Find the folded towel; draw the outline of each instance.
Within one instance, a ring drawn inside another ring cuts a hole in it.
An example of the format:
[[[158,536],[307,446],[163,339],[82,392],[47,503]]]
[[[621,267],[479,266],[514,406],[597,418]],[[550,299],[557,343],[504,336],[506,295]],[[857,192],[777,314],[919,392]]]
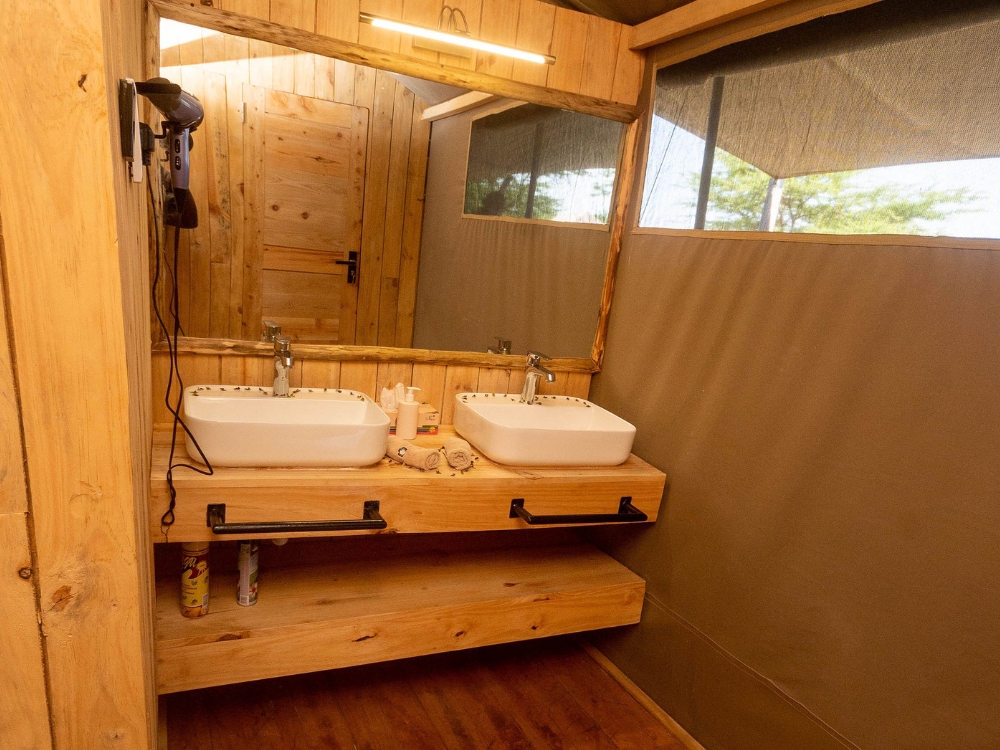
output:
[[[386,454],[390,459],[414,468],[422,470],[429,470],[436,469],[440,460],[440,454],[435,450],[421,447],[401,438],[391,435],[388,439],[388,445]]]
[[[472,467],[473,463],[473,458],[472,449],[469,443],[464,439],[457,437],[451,437],[444,441],[444,450],[446,459],[451,466],[456,469],[462,471]]]

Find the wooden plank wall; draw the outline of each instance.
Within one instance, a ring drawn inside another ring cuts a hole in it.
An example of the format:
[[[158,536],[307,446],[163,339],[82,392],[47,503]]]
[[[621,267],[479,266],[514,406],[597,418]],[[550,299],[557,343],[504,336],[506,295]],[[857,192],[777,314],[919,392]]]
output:
[[[152,682],[155,669],[152,656],[153,640],[152,542],[148,534],[148,482],[152,445],[150,325],[150,300],[147,211],[148,183],[134,183],[123,159],[115,158],[112,174],[114,189],[126,365],[128,378],[129,429],[132,476],[133,511],[136,534],[136,567],[140,591],[140,613],[139,622],[144,659],[143,670],[147,717],[156,716],[157,700]],[[112,115],[112,153],[120,154],[120,133],[116,124],[118,80],[125,77],[140,81],[146,77],[143,51],[147,6],[144,0],[102,0],[105,76],[109,111]],[[152,726],[147,726],[149,733],[148,741],[152,742]]]
[[[242,87],[244,83],[369,109],[369,126],[358,299],[356,345],[411,346],[422,217],[423,193],[430,125],[420,118],[425,105],[393,77],[380,71],[253,40],[206,31],[201,38],[162,51],[160,72],[205,102],[206,122],[195,134],[196,147],[192,152],[191,188],[199,209],[200,227],[181,232],[178,279],[180,319],[184,332],[191,337],[244,338],[244,242],[257,217],[244,196],[244,156],[253,144],[244,144],[242,121]],[[300,24],[294,2],[282,12],[274,2],[271,10],[283,23]]]
[[[115,188],[124,164],[114,151],[117,128],[116,76],[121,71],[139,77],[142,71],[125,67],[135,61],[142,27],[135,28],[131,54],[116,36],[142,6],[130,0],[127,20],[119,0],[50,0],[0,4],[0,68],[10,73],[0,78],[0,212],[5,294],[24,445],[23,465],[29,490],[33,578],[37,586],[45,670],[53,746],[60,748],[152,747],[150,642],[143,622],[150,581],[143,562],[149,540],[148,529],[135,529],[141,488],[133,487],[135,438],[135,398],[148,398],[148,392],[134,394],[133,324],[143,325],[147,305],[127,316],[137,264],[122,253],[145,253],[134,241],[135,226],[123,238],[118,213],[122,196]],[[21,549],[8,561],[8,538],[0,540],[4,552],[0,639],[9,637],[8,565],[23,562],[24,532],[13,540]],[[21,684],[12,695],[4,689],[0,701],[21,700]],[[45,726],[36,727],[41,742],[27,747],[46,747]],[[13,746],[3,732],[0,746]]]
[[[519,393],[523,385],[524,373],[522,369],[489,368],[485,367],[398,362],[297,360],[289,380],[292,387],[344,388],[361,391],[374,398],[386,387],[390,387],[399,382],[420,387],[419,400],[432,404],[442,411],[442,424],[452,424],[454,394],[466,391]],[[239,355],[184,354],[179,356],[179,366],[186,386],[201,384],[222,384],[271,386],[274,379],[273,358]],[[167,353],[153,353],[153,395],[154,423],[166,423],[172,419],[164,404],[169,362]],[[551,384],[540,382],[538,392],[586,398],[589,393],[591,373],[557,372],[557,381]]]
[[[4,747],[13,750],[45,750],[52,748],[37,601],[38,593],[30,543],[28,505],[21,427],[7,327],[4,293],[2,255],[3,239],[0,235],[0,600],[4,603],[0,615],[0,708],[0,735]]]
[[[641,86],[643,55],[629,49],[629,27],[612,21],[534,0],[271,0],[216,0],[217,7],[273,22],[287,24],[330,37],[455,68],[466,69],[567,92],[583,94],[635,106]],[[436,29],[443,4],[463,10],[472,35],[483,40],[556,57],[555,65],[537,65],[479,51],[470,60],[413,47],[413,37],[377,29],[358,21],[359,11]]]

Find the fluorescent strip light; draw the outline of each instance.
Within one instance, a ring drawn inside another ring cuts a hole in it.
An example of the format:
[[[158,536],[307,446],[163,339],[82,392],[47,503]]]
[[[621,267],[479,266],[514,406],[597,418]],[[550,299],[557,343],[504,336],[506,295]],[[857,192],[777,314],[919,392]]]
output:
[[[412,25],[378,17],[365,13],[360,13],[360,21],[370,24],[374,27],[411,35],[439,42],[506,56],[529,62],[540,64],[554,64],[555,58],[549,55],[544,55],[523,51],[518,49],[494,44],[460,34],[454,34]]]

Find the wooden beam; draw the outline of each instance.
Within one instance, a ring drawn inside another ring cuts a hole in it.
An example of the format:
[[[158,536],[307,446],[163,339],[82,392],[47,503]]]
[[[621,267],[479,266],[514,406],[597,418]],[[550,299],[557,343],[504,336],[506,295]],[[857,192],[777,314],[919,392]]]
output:
[[[395,52],[389,52],[288,26],[181,0],[149,0],[162,17],[188,24],[284,46],[386,71],[485,92],[501,97],[527,101],[552,107],[577,111],[623,122],[631,122],[639,116],[639,108],[599,98],[557,90],[474,71],[442,66]]]
[[[591,355],[596,371],[600,371],[604,356],[619,259],[631,205],[636,195],[641,196],[641,185],[636,189],[635,174],[640,153],[638,147],[640,124],[638,120],[627,126],[616,181],[617,186],[611,223],[610,238],[597,329]]]
[[[506,355],[471,352],[446,351],[393,347],[314,344],[292,344],[293,355],[304,360],[372,362],[405,362],[427,364],[464,365],[479,367],[495,367],[521,370],[524,366],[524,357],[520,355]],[[180,354],[245,355],[273,358],[273,343],[236,339],[214,339],[190,337],[178,337],[177,350]],[[553,371],[591,373],[600,369],[590,358],[554,358],[545,365]],[[153,352],[167,352],[167,342],[160,342],[153,346]]]
[[[694,1],[631,27],[629,47],[634,50],[645,49],[675,38],[683,36],[784,3],[787,0],[694,0]]]
[[[849,11],[872,4],[879,0],[787,0],[782,3],[746,16],[736,18],[671,40],[652,52],[654,64],[658,67],[665,67],[696,57],[726,46],[804,23],[822,17]]]
[[[152,681],[142,627],[146,528],[137,530],[132,475],[129,378],[122,288],[119,255],[133,242],[118,235],[114,172],[126,166],[112,147],[117,129],[116,107],[110,109],[105,60],[105,20],[120,20],[102,0],[40,0],[31,3],[0,4],[0,66],[9,73],[0,79],[0,205],[9,322],[21,410],[38,590],[54,747],[151,749],[154,722],[146,692]]]
[[[434,121],[457,115],[499,100],[501,97],[491,94],[475,91],[471,91],[435,105],[427,107],[422,114],[422,119],[426,121]]]

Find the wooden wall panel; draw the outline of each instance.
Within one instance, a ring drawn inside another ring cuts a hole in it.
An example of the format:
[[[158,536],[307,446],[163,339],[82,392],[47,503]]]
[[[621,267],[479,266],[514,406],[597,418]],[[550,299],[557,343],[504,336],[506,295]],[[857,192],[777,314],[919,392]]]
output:
[[[374,343],[384,346],[395,346],[402,241],[410,148],[414,95],[404,87],[396,86],[391,138],[382,261],[379,277],[381,282],[377,334]]]
[[[3,602],[0,642],[0,695],[0,737],[5,750],[45,750],[52,747],[36,598],[27,523],[28,513],[0,513],[0,598]],[[3,424],[5,431],[9,427],[16,431],[19,423],[15,420],[13,424]]]
[[[441,412],[441,419],[443,424],[453,424],[454,412],[454,396],[461,392],[475,391],[478,387],[479,373],[479,368],[467,366],[449,366],[445,373],[443,393],[443,402]]]
[[[370,113],[351,152],[367,153],[367,163],[351,163],[356,180],[364,184],[363,203],[357,213],[365,219],[349,231],[361,233],[362,247],[358,300],[351,298],[345,319],[355,320],[353,305],[357,304],[357,330],[341,329],[344,342],[409,347],[412,336],[429,126],[419,118],[425,106],[391,76],[372,69],[238,37],[203,30],[199,39],[161,51],[161,73],[203,99],[207,119],[195,134],[191,186],[202,222],[198,229],[182,231],[178,260],[179,308],[183,333],[193,336],[254,339],[260,332],[247,322],[260,319],[263,307],[261,274],[250,269],[259,268],[263,219],[267,214],[255,172],[260,162],[260,138],[245,136],[259,131],[264,104],[243,90],[246,84],[364,108]],[[307,24],[308,11],[287,0],[278,11],[289,25]],[[331,5],[320,0],[314,10],[326,28],[337,28]],[[227,2],[224,8],[246,13],[267,12],[250,2]],[[164,251],[164,259],[172,261],[173,233],[170,229]],[[165,266],[160,304],[165,306],[168,275]],[[161,337],[157,326],[152,339]]]
[[[41,640],[36,603],[37,596],[28,531],[28,503],[20,420],[11,354],[7,332],[7,321],[3,289],[3,241],[0,235],[0,600],[4,603],[0,615],[0,684],[0,734],[4,747],[13,750],[47,750],[51,743]]]
[[[586,39],[588,20],[588,16],[563,8],[556,8],[554,24],[556,31],[553,35],[550,52],[557,60],[548,72],[547,85],[556,88],[575,93],[580,92],[583,73],[583,68],[586,46],[580,43],[580,39]]]
[[[516,43],[520,5],[516,0],[481,0],[480,38],[491,43],[513,47]],[[512,78],[513,62],[511,58],[483,52],[477,55],[475,68],[477,72],[500,77]]]
[[[405,23],[431,28],[437,28],[443,4],[442,0],[403,0],[401,18]],[[400,40],[400,52],[407,55],[436,62],[438,61],[438,53],[421,47],[414,44],[415,38],[411,35],[401,35]]]
[[[419,363],[415,363],[410,384],[421,388],[420,396],[422,402],[431,404],[440,411],[443,407],[444,397],[444,385],[447,366]]]
[[[358,285],[358,310],[355,343],[359,345],[377,345],[379,301],[381,286],[381,270],[386,221],[386,202],[388,193],[389,163],[391,153],[392,127],[380,127],[373,130],[369,138],[366,173],[364,215]],[[395,99],[396,80],[386,72],[375,71],[372,89],[366,86],[362,94],[367,104],[370,92],[372,121],[391,124]]]
[[[554,33],[555,6],[535,0],[520,0],[515,46],[519,49],[544,55],[549,55]],[[546,85],[550,66],[530,63],[514,59],[512,67],[512,78],[517,81],[542,86]]]
[[[378,370],[378,363],[372,362],[341,362],[340,388],[363,392],[370,397],[375,398]]]
[[[316,32],[341,40],[351,42],[357,42],[359,37],[359,20],[360,4],[359,0],[316,0]]]
[[[644,73],[645,55],[629,49],[629,35],[627,30],[623,30],[620,36],[618,54],[616,59],[614,79],[612,90],[612,98],[616,101],[634,101],[638,99],[642,86]]]
[[[3,280],[4,276],[2,226],[0,226],[0,514],[13,513],[24,513],[28,510],[27,502],[19,415],[12,360],[7,333],[8,324],[3,295]]]
[[[0,67],[12,73],[0,80],[0,212],[10,332],[14,350],[31,502],[31,516],[54,745],[61,748],[109,747],[150,748],[155,724],[149,601],[148,528],[140,528],[148,466],[143,413],[148,398],[142,376],[149,349],[143,186],[128,182],[124,163],[118,154],[117,81],[120,75],[142,78],[143,3],[102,0],[51,1],[0,5]]]
[[[141,663],[129,665],[141,681],[140,694],[144,702],[145,737],[138,741],[139,746],[153,742],[156,696],[152,683],[155,671],[152,654],[153,633],[152,544],[148,534],[148,484],[146,480],[150,470],[152,441],[150,327],[150,299],[148,243],[148,182],[137,183],[131,180],[121,159],[117,159],[112,172],[114,192],[127,384],[129,452],[131,460],[132,504],[128,510],[133,520],[135,556],[134,574],[139,596],[135,602],[124,601],[126,610],[134,610],[141,648]],[[117,86],[120,78],[129,77],[138,80],[148,77],[144,46],[151,28],[155,28],[158,42],[158,14],[142,0],[102,0],[104,40],[105,81],[113,153],[120,153],[119,132],[117,126]]]
[[[622,32],[622,25],[592,15],[588,20],[587,40],[584,60],[581,93],[604,99],[610,99],[613,91],[616,63],[618,56],[620,39]]]
[[[395,334],[392,346],[409,348],[412,344],[419,258],[428,154],[428,149],[422,145],[429,142],[431,124],[421,117],[424,107],[421,101],[416,101],[411,126],[409,157],[406,179],[406,188],[398,276],[398,289]]]
[[[377,400],[382,387],[392,387],[399,382],[420,387],[419,400],[432,404],[442,411],[442,424],[452,424],[454,393],[466,391],[478,391],[504,393],[519,393],[523,385],[524,374],[522,369],[514,369],[401,362],[298,360],[291,381],[295,387],[342,388],[362,391]],[[210,384],[269,386],[274,382],[273,358],[235,354],[182,354],[179,364],[185,385]],[[549,395],[566,395],[584,398],[588,396],[591,377],[590,373],[558,372],[556,383],[539,383],[539,393]],[[154,423],[168,423],[171,418],[163,403],[169,361],[166,353],[156,352],[153,356]]]

